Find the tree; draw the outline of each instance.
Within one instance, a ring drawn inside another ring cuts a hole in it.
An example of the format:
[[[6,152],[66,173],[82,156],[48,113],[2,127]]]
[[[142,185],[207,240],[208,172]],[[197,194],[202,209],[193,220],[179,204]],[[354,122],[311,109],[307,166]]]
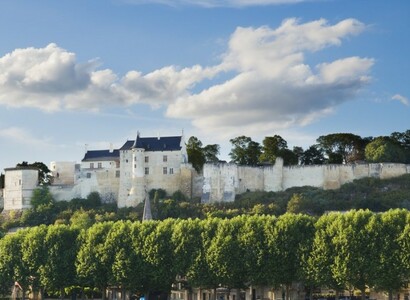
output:
[[[261,163],[267,163],[274,164],[276,159],[276,158],[280,156],[280,151],[286,149],[287,149],[287,143],[282,137],[278,135],[273,135],[275,136],[269,136],[265,137],[262,143],[263,144],[262,149],[262,154],[261,154],[259,159]]]
[[[380,246],[379,256],[377,266],[377,278],[375,284],[376,289],[389,292],[389,300],[393,300],[393,293],[398,292],[408,283],[410,271],[410,266],[403,264],[402,255],[403,252],[408,252],[401,245],[401,238],[405,228],[409,214],[408,210],[391,210],[380,215],[379,221],[380,226],[378,242]]]
[[[335,291],[336,300],[339,298],[339,292],[345,289],[344,282],[337,280],[333,274],[333,270],[335,262],[336,250],[334,243],[334,239],[336,234],[335,226],[341,213],[332,213],[321,216],[315,224],[315,232],[313,240],[312,250],[307,258],[306,262],[304,265],[305,272],[308,283],[309,282],[314,286],[321,286],[336,290]]]
[[[232,150],[229,154],[233,162],[240,165],[257,165],[259,161],[259,158],[261,154],[261,147],[259,143],[255,142],[249,137],[244,136],[240,136],[230,140],[233,146]]]
[[[366,288],[373,286],[376,282],[378,267],[378,257],[379,249],[378,236],[380,229],[377,216],[369,211],[360,210],[358,211],[351,211],[342,215],[337,219],[336,230],[337,231],[333,240],[335,248],[334,264],[332,266],[332,272],[334,277],[341,286],[351,286],[361,291],[361,297],[364,300],[366,295]]]
[[[319,146],[324,152],[327,156],[327,163],[335,163],[337,164],[354,162],[355,161],[364,159],[364,150],[367,143],[369,142],[368,139],[363,139],[359,136],[349,133],[336,133],[334,134],[329,134],[324,136],[320,136],[317,140]]]
[[[44,298],[43,297],[43,288],[41,284],[41,272],[45,267],[47,259],[47,250],[44,243],[47,233],[48,228],[44,225],[36,227],[32,227],[26,234],[22,243],[23,254],[22,259],[28,267],[30,274],[31,284],[34,295],[40,293],[40,299]]]
[[[44,287],[52,291],[59,291],[62,300],[64,296],[64,288],[76,284],[76,275],[75,262],[77,251],[77,240],[78,232],[77,230],[65,225],[53,225],[48,227],[48,230],[44,242],[47,253],[47,259],[44,268],[41,269],[41,282]]]
[[[378,137],[368,144],[365,149],[365,156],[367,161],[372,162],[387,162],[406,163],[407,160],[405,148],[401,146],[398,142],[388,137]]]
[[[27,289],[28,290],[30,282],[30,274],[29,269],[27,265],[22,259],[22,255],[23,251],[22,246],[22,242],[28,230],[20,230],[16,233],[11,235],[7,235],[0,240],[0,279],[2,279],[0,285],[0,290],[7,291],[6,294],[10,293],[10,289],[16,281],[22,289],[22,299],[24,300]]]
[[[322,165],[325,161],[325,159],[323,154],[323,150],[321,149],[319,145],[312,145],[306,150],[301,154],[300,159],[302,165]]]
[[[104,244],[107,239],[108,233],[111,229],[113,225],[112,221],[111,222],[98,223],[89,228],[88,230],[82,231],[79,239],[80,245],[76,260],[76,271],[78,275],[80,283],[84,286],[97,287],[101,290],[103,300],[105,300],[105,290],[109,283],[110,266],[104,258]]]
[[[36,210],[41,207],[46,207],[51,206],[54,202],[54,201],[53,197],[47,186],[41,186],[43,187],[36,188],[33,192],[31,199],[31,203],[32,207]]]
[[[219,145],[215,144],[207,145],[204,148],[201,141],[195,136],[191,136],[188,141],[186,145],[187,152],[188,156],[188,160],[192,165],[197,172],[201,172],[204,164],[207,162],[218,162],[219,160],[217,156],[219,153],[220,149]]]
[[[290,300],[290,287],[293,282],[299,282],[304,279],[303,266],[304,259],[310,252],[312,241],[314,234],[314,227],[313,218],[305,215],[297,214],[298,215],[288,213],[279,217],[275,223],[271,223],[266,228],[266,236],[268,241],[269,253],[269,260],[267,265],[272,271],[270,275],[270,283],[275,286],[282,285],[285,287],[286,295],[286,299]]]

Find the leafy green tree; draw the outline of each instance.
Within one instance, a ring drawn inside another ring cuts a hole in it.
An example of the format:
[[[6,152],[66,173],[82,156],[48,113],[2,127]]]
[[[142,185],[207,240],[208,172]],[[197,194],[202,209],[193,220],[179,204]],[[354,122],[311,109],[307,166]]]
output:
[[[41,284],[41,275],[42,271],[45,267],[47,259],[47,250],[45,247],[44,241],[45,241],[48,229],[44,224],[40,226],[30,228],[23,240],[22,245],[22,260],[28,267],[30,275],[32,290],[33,294],[39,298],[42,299],[44,295],[43,287]]]
[[[303,153],[300,157],[301,164],[304,165],[322,165],[325,161],[325,160],[322,149],[317,145],[313,145],[303,152]]]
[[[241,263],[244,268],[244,273],[246,276],[246,283],[255,286],[264,286],[268,285],[268,272],[264,271],[268,262],[268,242],[265,233],[265,225],[271,222],[275,222],[275,216],[249,216],[243,215],[237,218],[244,219],[239,229],[238,236],[238,241],[242,256]]]
[[[410,150],[410,129],[403,132],[394,132],[390,135],[391,139],[395,141],[401,145],[404,149],[409,150]]]
[[[380,224],[379,237],[378,242],[380,246],[379,257],[377,263],[377,277],[375,286],[377,290],[387,291],[389,296],[389,300],[393,300],[393,293],[398,292],[408,283],[410,272],[410,266],[403,264],[402,257],[402,252],[407,251],[402,248],[400,241],[406,225],[410,213],[406,210],[391,210],[378,216]]]
[[[53,205],[54,201],[53,197],[47,186],[41,186],[43,187],[36,188],[33,192],[31,200],[31,204],[32,206],[35,210],[43,206],[44,207]]]
[[[187,152],[188,156],[188,160],[192,165],[197,172],[201,172],[204,164],[207,162],[217,162],[219,161],[218,157],[220,149],[220,146],[216,144],[205,145],[204,148],[202,143],[196,136],[191,136],[188,141],[186,145]]]
[[[327,163],[348,163],[353,162],[359,160],[363,160],[364,156],[364,151],[365,147],[368,142],[368,139],[363,139],[359,136],[349,133],[336,133],[334,134],[329,134],[324,136],[320,136],[317,140],[319,146],[324,152],[327,156]]]
[[[279,157],[282,150],[288,149],[287,143],[282,137],[278,135],[273,135],[275,136],[266,136],[262,142],[262,154],[261,154],[259,159],[261,163],[267,163],[274,164],[277,157]]]
[[[215,235],[211,240],[208,251],[206,253],[206,257],[209,265],[212,272],[218,276],[221,285],[228,288],[244,288],[247,277],[244,266],[242,263],[243,255],[239,242],[238,235],[243,220],[239,218],[232,219],[225,219],[220,221]]]
[[[204,288],[209,288],[214,290],[214,296],[213,300],[215,300],[216,294],[216,289],[219,285],[219,277],[211,269],[208,259],[208,253],[210,250],[210,246],[221,220],[217,218],[208,218],[201,221],[200,225],[202,229],[201,238],[201,247],[198,254],[193,263],[189,269],[187,274],[188,282],[193,286],[200,286]]]
[[[175,272],[180,275],[184,276],[188,273],[189,269],[194,263],[195,259],[197,258],[200,253],[202,242],[201,238],[202,228],[199,219],[189,219],[187,220],[177,220],[173,228],[171,240],[174,251],[175,259],[174,263],[175,267]]]
[[[379,230],[378,219],[372,212],[360,210],[358,211],[350,211],[337,219],[337,232],[333,240],[335,247],[334,263],[332,267],[333,276],[341,286],[351,286],[361,291],[361,297],[364,300],[366,295],[366,288],[371,287],[375,284],[375,280],[378,270],[378,255],[379,251],[378,236]]]
[[[303,281],[304,277],[303,267],[304,259],[310,253],[314,231],[314,225],[313,218],[305,215],[297,214],[289,214],[288,213],[279,217],[275,223],[271,223],[266,228],[266,236],[268,241],[269,253],[269,260],[267,265],[272,272],[270,274],[270,283],[276,286],[281,285],[285,287],[286,295],[286,299],[290,300],[290,287],[293,282],[298,282]]]
[[[10,288],[13,286],[14,282],[18,282],[18,283],[22,289],[22,298],[24,299],[30,284],[30,273],[27,264],[23,261],[22,256],[23,251],[22,246],[22,242],[28,230],[20,230],[13,234],[7,235],[0,240],[0,279],[2,279],[0,285],[0,289],[7,294],[10,292]]]
[[[240,136],[230,140],[233,147],[229,154],[233,162],[240,165],[257,165],[259,161],[259,158],[261,154],[261,148],[260,144],[254,141],[249,137],[244,136]]]
[[[109,274],[111,274],[110,266],[105,259],[105,244],[109,232],[113,226],[113,222],[105,222],[101,223],[97,223],[87,230],[82,231],[79,238],[80,244],[76,260],[76,271],[78,275],[79,281],[83,286],[98,287],[101,291],[103,300],[105,300],[106,295],[105,291],[109,283]]]
[[[48,231],[44,241],[46,252],[47,250],[47,258],[45,266],[41,270],[41,284],[47,289],[51,291],[59,291],[62,300],[64,297],[64,288],[76,284],[76,275],[75,262],[77,251],[77,242],[78,231],[65,225],[53,225],[48,227]]]
[[[186,143],[186,148],[188,156],[188,160],[192,165],[197,172],[201,171],[203,166],[206,161],[206,159],[202,149],[202,143],[197,137],[193,136],[192,135],[189,139],[187,145]]]
[[[205,157],[205,161],[208,163],[215,163],[219,161],[218,154],[219,156],[220,150],[220,146],[217,144],[209,144],[202,148],[203,153]]]
[[[368,144],[365,149],[365,157],[368,162],[387,162],[406,163],[407,158],[406,155],[406,150],[400,144],[388,137],[378,137]]]
[[[344,282],[338,281],[333,274],[333,268],[335,263],[336,251],[334,243],[334,239],[336,235],[335,225],[340,217],[340,213],[332,213],[321,216],[315,224],[315,232],[313,240],[312,250],[309,255],[304,266],[307,282],[311,283],[311,292],[314,286],[320,286],[335,290],[335,296],[337,300],[339,297],[339,292],[345,289]]]
[[[177,274],[174,264],[174,252],[169,250],[172,249],[172,233],[175,220],[169,219],[159,222],[154,231],[151,231],[144,241],[144,246],[142,250],[143,256],[149,265],[146,275],[150,280],[150,291],[157,291],[170,292],[172,284],[174,281]]]

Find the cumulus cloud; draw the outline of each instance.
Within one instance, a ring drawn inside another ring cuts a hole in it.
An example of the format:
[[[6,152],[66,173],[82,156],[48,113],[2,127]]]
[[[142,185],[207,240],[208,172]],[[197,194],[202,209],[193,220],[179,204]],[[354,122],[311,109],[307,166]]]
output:
[[[12,107],[32,107],[47,111],[56,111],[64,109],[73,109],[98,110],[102,107],[109,105],[130,105],[138,103],[145,103],[155,106],[166,103],[172,99],[186,94],[188,89],[205,78],[211,78],[219,71],[214,68],[204,68],[198,65],[188,68],[181,69],[174,66],[166,67],[144,75],[136,71],[131,71],[121,78],[110,69],[98,70],[98,63],[94,60],[84,63],[77,63],[75,54],[67,51],[54,44],[50,44],[44,48],[34,48],[18,49],[0,58],[0,104]]]
[[[0,58],[0,105],[19,107],[32,107],[47,111],[70,110],[99,110],[109,106],[129,107],[136,104],[147,104],[154,107],[165,106],[167,117],[189,119],[198,129],[211,133],[230,135],[265,131],[269,132],[297,125],[303,126],[333,111],[334,107],[346,101],[352,100],[357,92],[371,80],[369,73],[374,62],[372,58],[348,57],[321,63],[311,67],[305,59],[306,53],[317,52],[329,47],[341,46],[344,38],[360,34],[367,26],[354,19],[346,19],[332,25],[323,19],[302,23],[295,19],[287,19],[277,28],[262,27],[256,28],[237,28],[230,38],[226,52],[222,55],[220,63],[213,66],[205,67],[198,65],[184,68],[169,66],[144,74],[136,70],[131,70],[122,77],[108,69],[100,69],[96,59],[80,64],[76,59],[76,55],[54,44],[41,48],[18,49]],[[211,79],[223,72],[225,80],[208,82],[210,86],[203,88],[205,79]],[[409,100],[400,98],[403,103]]]
[[[374,62],[373,59],[356,57],[343,58],[335,61],[322,63],[312,68],[304,61],[305,53],[319,51],[326,47],[341,45],[343,38],[361,33],[366,27],[355,19],[344,20],[334,25],[329,25],[324,19],[302,24],[295,19],[285,20],[276,30],[267,27],[255,28],[238,28],[232,35],[229,42],[229,48],[220,66],[224,70],[238,72],[233,78],[195,94],[178,98],[176,102],[169,105],[167,112],[168,116],[181,118],[186,117],[191,118],[196,126],[210,132],[217,133],[223,131],[237,134],[245,132],[249,134],[263,130],[267,132],[296,125],[305,125],[322,116],[331,113],[335,106],[352,99],[359,90],[370,81],[368,74]]]
[[[401,102],[402,104],[406,106],[410,106],[410,103],[409,99],[399,94],[394,95],[391,99],[394,100]]]

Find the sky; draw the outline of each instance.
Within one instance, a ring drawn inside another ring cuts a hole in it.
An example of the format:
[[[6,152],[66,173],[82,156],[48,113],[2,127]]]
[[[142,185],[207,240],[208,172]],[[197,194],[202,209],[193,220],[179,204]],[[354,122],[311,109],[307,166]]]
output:
[[[86,150],[109,149],[110,142],[118,149],[128,140],[134,139],[139,131],[141,136],[172,136],[184,134],[186,141],[192,136],[198,137],[204,144],[219,144],[221,148],[220,158],[228,160],[231,147],[230,139],[244,134],[260,144],[265,136],[279,135],[287,141],[289,148],[300,146],[305,149],[314,144],[319,136],[334,133],[352,133],[363,137],[388,135],[410,129],[410,1],[403,0],[96,0],[2,0],[0,7],[0,171],[21,162],[81,161]]]

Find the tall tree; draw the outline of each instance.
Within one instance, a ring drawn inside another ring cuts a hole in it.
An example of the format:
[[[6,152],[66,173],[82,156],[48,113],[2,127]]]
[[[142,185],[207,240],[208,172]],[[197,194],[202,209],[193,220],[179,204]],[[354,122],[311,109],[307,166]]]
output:
[[[361,291],[361,297],[364,300],[366,295],[366,289],[374,285],[378,270],[378,254],[379,248],[378,237],[379,229],[377,217],[370,211],[358,210],[360,211],[351,211],[338,218],[337,228],[337,232],[334,238],[335,252],[334,263],[332,267],[333,275],[340,285],[351,286]]]
[[[230,140],[233,147],[229,154],[233,162],[240,165],[257,165],[259,161],[259,158],[261,154],[261,148],[260,144],[254,141],[249,137],[244,136],[240,136]]]
[[[299,214],[297,215],[288,213],[279,217],[273,226],[266,227],[266,233],[270,253],[268,265],[270,270],[272,270],[271,274],[270,283],[276,286],[280,285],[284,286],[286,293],[286,299],[290,300],[290,288],[293,282],[301,282],[304,278],[303,267],[304,259],[310,251],[314,232],[314,225],[313,218]]]
[[[7,235],[0,240],[0,279],[2,279],[0,286],[0,290],[7,291],[6,295],[10,292],[10,288],[16,283],[22,290],[22,298],[24,300],[27,289],[28,290],[30,282],[30,273],[27,264],[23,261],[22,256],[23,251],[22,247],[22,243],[27,232],[27,230],[20,230],[14,234]]]
[[[97,287],[101,290],[103,300],[105,300],[105,290],[109,283],[109,274],[112,274],[110,269],[111,265],[107,264],[107,260],[104,260],[104,245],[109,232],[113,226],[113,222],[105,222],[95,224],[87,230],[82,231],[79,239],[80,245],[76,260],[76,270],[79,277],[79,282],[82,286]]]
[[[385,162],[406,163],[408,159],[406,151],[408,151],[398,142],[389,137],[378,137],[368,144],[365,149],[365,157],[368,162]]]
[[[77,241],[78,231],[65,225],[53,225],[48,227],[48,231],[44,241],[47,254],[47,258],[45,266],[41,270],[41,282],[44,287],[50,290],[59,291],[62,300],[64,297],[64,288],[76,284],[76,275],[75,262],[77,251]]]
[[[282,137],[278,135],[273,135],[275,136],[266,136],[262,142],[262,153],[260,156],[260,162],[265,163],[271,163],[271,164],[275,163],[276,158],[280,156],[280,152],[283,150],[288,149],[287,144],[287,143]]]
[[[327,163],[348,163],[364,159],[364,149],[369,140],[360,138],[360,136],[349,133],[336,133],[334,134],[329,134],[324,136],[320,136],[317,140],[319,146],[324,152],[327,156]]]
[[[325,158],[323,154],[323,150],[321,149],[319,145],[313,145],[303,152],[300,158],[300,161],[302,165],[321,165],[325,162]]]
[[[406,210],[391,210],[378,216],[380,224],[379,237],[378,242],[380,246],[379,257],[377,263],[377,278],[375,284],[376,289],[388,292],[389,300],[393,300],[393,294],[398,292],[409,282],[410,266],[403,264],[402,255],[403,252],[408,252],[401,245],[401,238],[405,228],[410,213]]]
[[[186,145],[187,152],[188,156],[188,160],[192,165],[197,172],[201,172],[204,164],[207,162],[217,162],[219,161],[218,157],[220,149],[219,145],[213,144],[207,145],[203,147],[202,143],[196,136],[191,136],[188,141]]]
[[[34,298],[37,298],[36,295],[40,294],[38,298],[42,299],[44,295],[43,291],[43,287],[41,283],[41,274],[43,269],[45,268],[47,259],[48,259],[44,241],[45,241],[48,229],[45,225],[43,225],[36,227],[32,227],[26,234],[22,243],[22,250],[23,248],[22,259],[26,265],[27,264],[30,274],[31,283],[32,291],[34,294]]]

